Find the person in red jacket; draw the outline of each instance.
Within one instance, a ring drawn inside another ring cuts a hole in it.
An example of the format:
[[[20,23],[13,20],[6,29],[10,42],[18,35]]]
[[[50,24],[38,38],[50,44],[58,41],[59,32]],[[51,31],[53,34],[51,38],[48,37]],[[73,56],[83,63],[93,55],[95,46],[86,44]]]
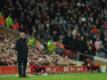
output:
[[[99,65],[94,63],[92,59],[90,58],[86,59],[86,60],[84,64],[87,68],[87,70],[92,72],[95,71],[99,72]]]
[[[16,18],[12,27],[13,30],[19,30],[20,29],[20,25],[18,21],[17,20]]]
[[[95,34],[99,33],[99,29],[95,26],[94,26],[91,31],[91,33]]]
[[[5,20],[4,16],[0,13],[0,26],[5,26]]]

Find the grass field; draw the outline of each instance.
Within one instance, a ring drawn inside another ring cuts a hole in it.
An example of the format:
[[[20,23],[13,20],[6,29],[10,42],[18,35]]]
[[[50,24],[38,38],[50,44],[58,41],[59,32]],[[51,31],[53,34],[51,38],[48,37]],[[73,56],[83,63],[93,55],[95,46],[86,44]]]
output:
[[[62,74],[48,75],[36,75],[30,76],[27,78],[18,78],[18,76],[0,76],[0,80],[107,80],[107,74],[105,73],[75,73],[73,74]]]

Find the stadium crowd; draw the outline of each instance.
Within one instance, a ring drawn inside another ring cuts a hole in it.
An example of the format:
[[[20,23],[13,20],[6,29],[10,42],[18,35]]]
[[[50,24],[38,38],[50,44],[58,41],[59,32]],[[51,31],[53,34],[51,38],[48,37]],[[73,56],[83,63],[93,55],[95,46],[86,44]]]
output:
[[[35,53],[35,50],[40,52],[40,53],[44,52],[45,49],[49,54],[54,53],[56,53],[62,56],[67,56],[70,58],[75,59],[77,54],[79,52],[93,56],[104,57],[102,58],[107,58],[107,5],[106,0],[59,0],[0,0],[0,27],[4,27],[5,26],[14,30],[17,30],[25,32],[27,34],[31,35],[31,36],[28,41],[28,45],[34,49],[30,49],[30,51]],[[0,50],[4,51],[6,50],[2,49]],[[3,44],[4,43],[0,43],[2,46]],[[10,57],[13,59],[13,56]],[[45,55],[44,60],[46,57]],[[2,55],[5,56],[5,54]],[[35,55],[36,57],[38,56],[36,55]],[[2,61],[4,60],[2,59],[1,59]],[[9,53],[7,56],[8,57]]]
[[[56,54],[52,54],[48,55],[49,54],[43,54],[45,53],[41,52],[37,49],[33,48],[29,46],[28,62],[28,64],[43,65],[48,65],[52,66],[53,64],[53,66],[58,65],[75,65],[74,61],[70,59],[67,57],[62,57]],[[17,63],[17,53],[15,49],[15,42],[17,38],[16,36],[8,35],[4,34],[6,33],[1,33],[0,36],[0,66],[4,65],[5,66],[12,65],[16,65]]]

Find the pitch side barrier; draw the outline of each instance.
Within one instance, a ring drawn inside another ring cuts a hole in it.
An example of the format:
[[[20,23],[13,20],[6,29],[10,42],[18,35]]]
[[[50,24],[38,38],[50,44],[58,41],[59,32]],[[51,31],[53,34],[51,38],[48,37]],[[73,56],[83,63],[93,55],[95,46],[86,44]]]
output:
[[[42,66],[40,67],[44,67],[47,73],[74,73],[87,72],[87,68],[84,66]],[[17,66],[0,66],[0,75],[13,75],[18,73]],[[32,74],[36,74],[38,72],[34,71],[39,68],[34,65],[30,65],[28,73]]]

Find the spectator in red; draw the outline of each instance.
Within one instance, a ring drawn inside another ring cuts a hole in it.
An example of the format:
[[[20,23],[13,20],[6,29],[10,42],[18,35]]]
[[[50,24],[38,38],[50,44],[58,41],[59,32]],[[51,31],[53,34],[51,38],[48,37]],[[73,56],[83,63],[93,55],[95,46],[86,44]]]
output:
[[[88,70],[89,71],[93,72],[94,71],[99,71],[99,65],[94,63],[92,59],[90,57],[88,60],[87,58],[84,64],[84,66],[85,64]]]
[[[17,20],[16,18],[12,27],[13,30],[19,30],[20,29],[20,25],[18,21]]]
[[[0,14],[0,26],[4,26],[5,24],[5,19],[3,15],[2,14],[1,12]]]
[[[93,33],[91,34],[95,34],[99,33],[99,29],[95,26],[94,26],[91,31]]]

